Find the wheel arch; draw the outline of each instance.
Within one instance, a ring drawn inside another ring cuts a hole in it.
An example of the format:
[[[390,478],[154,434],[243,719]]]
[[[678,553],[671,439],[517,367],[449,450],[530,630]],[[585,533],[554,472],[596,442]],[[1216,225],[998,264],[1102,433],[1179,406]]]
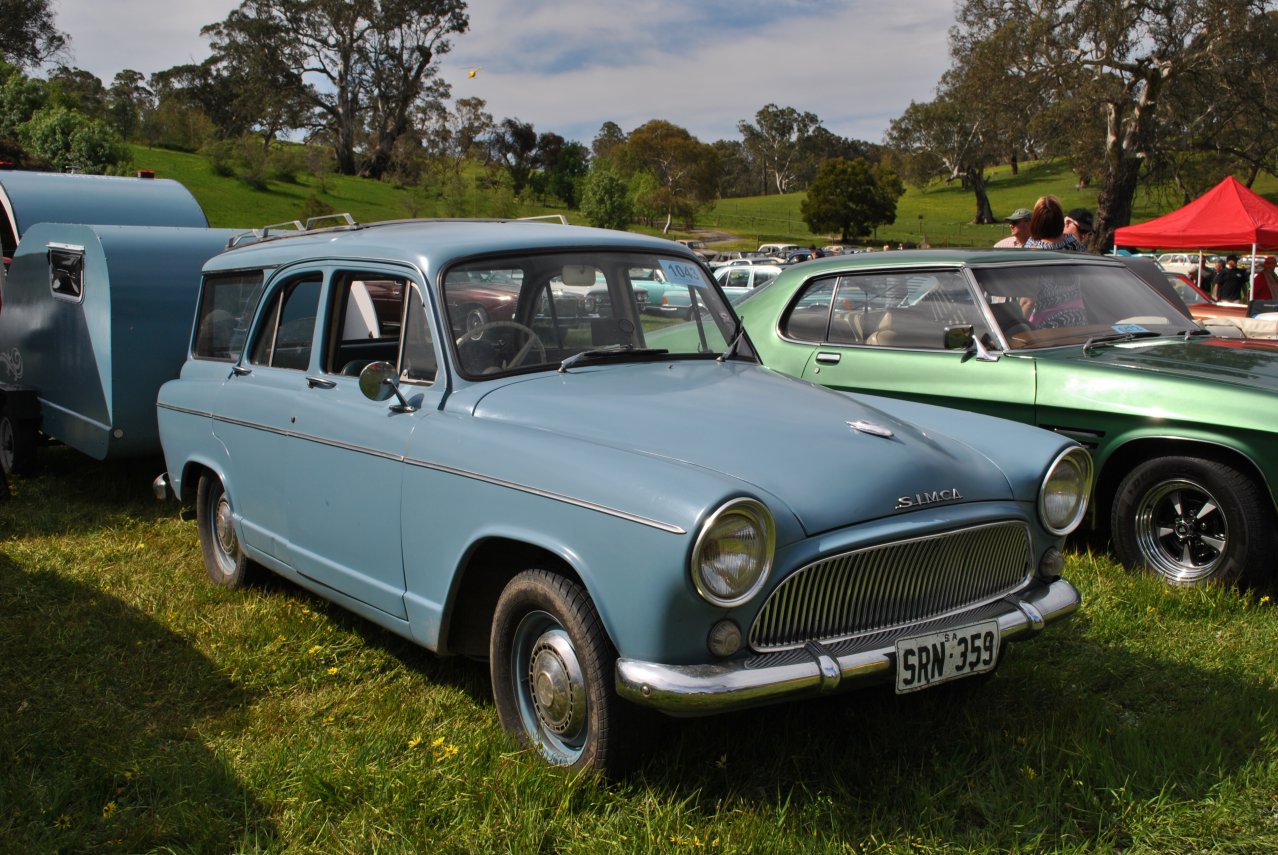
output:
[[[487,658],[492,623],[498,599],[506,585],[520,572],[534,568],[545,570],[572,580],[590,595],[582,577],[566,558],[542,546],[513,538],[493,536],[476,543],[462,561],[441,623],[440,638],[440,652]]]
[[[1149,460],[1170,456],[1195,457],[1228,465],[1255,479],[1271,498],[1270,510],[1278,514],[1278,505],[1274,504],[1274,492],[1264,473],[1251,457],[1233,447],[1219,443],[1196,439],[1169,437],[1143,437],[1131,439],[1112,451],[1100,466],[1097,476],[1091,517],[1095,526],[1101,528],[1107,527],[1113,503],[1122,479],[1137,466]]]

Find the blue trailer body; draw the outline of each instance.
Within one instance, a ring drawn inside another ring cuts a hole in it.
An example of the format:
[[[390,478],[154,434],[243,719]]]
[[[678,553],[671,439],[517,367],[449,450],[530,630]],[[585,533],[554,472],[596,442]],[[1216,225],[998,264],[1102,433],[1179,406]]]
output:
[[[40,223],[26,230],[7,276],[4,311],[0,313],[0,395],[9,400],[8,411],[18,419],[31,419],[30,404],[20,404],[23,395],[38,402],[39,431],[99,460],[159,453],[155,406],[159,386],[177,376],[186,356],[203,263],[223,250],[236,231],[196,228],[83,225]]]
[[[38,172],[0,171],[0,240],[5,257],[12,257],[20,240],[29,228],[38,223],[49,222],[152,226],[208,227],[207,219],[198,202],[183,185],[173,180]]]

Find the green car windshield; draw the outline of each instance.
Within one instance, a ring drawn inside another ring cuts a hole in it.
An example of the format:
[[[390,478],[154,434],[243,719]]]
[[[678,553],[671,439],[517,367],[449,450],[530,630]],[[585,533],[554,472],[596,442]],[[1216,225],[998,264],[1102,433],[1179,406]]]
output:
[[[472,379],[585,364],[592,361],[614,361],[718,355],[729,348],[737,318],[723,302],[701,266],[682,258],[632,252],[601,251],[514,254],[465,262],[446,269],[441,282],[445,312],[462,374]],[[692,335],[665,337],[660,333],[679,320],[652,316],[643,311],[649,300],[648,285],[682,290],[695,309]]]
[[[1063,264],[978,266],[971,269],[1012,350],[1082,344],[1098,338],[1142,337],[1180,334],[1198,327],[1158,293],[1124,268]]]

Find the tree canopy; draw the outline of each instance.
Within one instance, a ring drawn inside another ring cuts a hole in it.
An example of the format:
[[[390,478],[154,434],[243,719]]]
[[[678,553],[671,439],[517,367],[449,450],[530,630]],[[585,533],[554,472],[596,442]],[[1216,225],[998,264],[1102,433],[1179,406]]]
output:
[[[70,42],[65,34],[56,29],[50,0],[0,0],[0,59],[20,68],[29,69],[64,56]]]
[[[334,151],[338,172],[378,178],[387,170],[396,141],[409,130],[411,112],[422,98],[441,94],[435,60],[450,50],[449,36],[464,32],[469,25],[463,0],[246,0],[223,21],[204,28],[212,40],[213,62],[231,74],[268,79],[288,86],[312,111],[311,128],[324,134]]]
[[[894,172],[882,167],[873,167],[863,158],[850,159],[834,158],[822,161],[801,205],[801,213],[810,230],[817,233],[839,233],[843,243],[869,234],[879,226],[895,222],[897,201],[904,192],[904,186]]]

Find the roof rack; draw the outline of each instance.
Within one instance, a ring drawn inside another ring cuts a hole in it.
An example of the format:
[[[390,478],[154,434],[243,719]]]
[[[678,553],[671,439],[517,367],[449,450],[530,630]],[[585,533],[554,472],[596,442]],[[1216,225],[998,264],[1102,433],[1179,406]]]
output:
[[[231,249],[267,240],[296,236],[321,231],[359,228],[358,224],[350,213],[323,215],[307,219],[304,223],[299,220],[286,221],[257,228],[232,236],[227,242],[226,249]],[[330,220],[340,220],[337,224],[329,226],[317,225]]]

